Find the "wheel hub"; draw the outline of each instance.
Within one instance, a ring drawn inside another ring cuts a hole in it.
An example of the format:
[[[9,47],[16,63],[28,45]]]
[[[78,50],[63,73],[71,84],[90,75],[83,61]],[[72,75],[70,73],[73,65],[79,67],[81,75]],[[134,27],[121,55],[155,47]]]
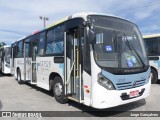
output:
[[[58,97],[62,95],[62,85],[60,83],[56,83],[55,86],[55,93]]]

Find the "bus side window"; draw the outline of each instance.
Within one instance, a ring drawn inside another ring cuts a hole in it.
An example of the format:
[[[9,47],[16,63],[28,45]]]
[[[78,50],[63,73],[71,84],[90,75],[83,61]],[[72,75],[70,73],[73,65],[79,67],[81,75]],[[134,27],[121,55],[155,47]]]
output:
[[[41,32],[43,33],[40,33],[39,40],[38,50],[38,54],[39,56],[43,56],[44,55],[45,41],[45,32]]]
[[[23,57],[23,41],[20,41],[18,44],[18,46],[17,57]]]
[[[46,55],[52,55],[50,54],[58,55],[62,55],[64,51],[63,49],[64,39],[63,31],[64,27],[63,29],[64,26],[59,26],[47,32],[47,40],[46,51]]]
[[[30,46],[31,45],[27,44],[25,46],[25,53],[26,57],[30,57]]]
[[[18,47],[17,43],[16,43],[14,44],[13,45],[13,57],[16,58],[17,57]]]

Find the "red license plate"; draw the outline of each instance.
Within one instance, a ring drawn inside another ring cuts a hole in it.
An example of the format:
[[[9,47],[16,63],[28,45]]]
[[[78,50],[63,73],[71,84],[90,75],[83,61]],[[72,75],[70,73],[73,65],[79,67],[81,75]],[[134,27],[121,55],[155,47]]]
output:
[[[139,95],[139,90],[135,90],[137,91],[131,91],[129,96],[132,97],[140,96]]]

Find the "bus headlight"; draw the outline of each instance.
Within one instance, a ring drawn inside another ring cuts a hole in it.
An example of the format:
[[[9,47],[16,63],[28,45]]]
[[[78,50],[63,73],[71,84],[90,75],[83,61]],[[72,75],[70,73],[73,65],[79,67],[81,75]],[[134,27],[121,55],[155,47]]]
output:
[[[98,83],[102,86],[109,90],[115,90],[115,88],[111,81],[103,76],[102,74],[98,74]]]

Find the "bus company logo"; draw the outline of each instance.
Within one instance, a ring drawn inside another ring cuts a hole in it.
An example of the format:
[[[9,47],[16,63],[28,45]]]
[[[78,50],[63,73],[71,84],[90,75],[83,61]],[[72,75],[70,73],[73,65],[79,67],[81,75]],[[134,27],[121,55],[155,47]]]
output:
[[[132,85],[133,85],[134,88],[137,84],[137,82],[135,80]]]

